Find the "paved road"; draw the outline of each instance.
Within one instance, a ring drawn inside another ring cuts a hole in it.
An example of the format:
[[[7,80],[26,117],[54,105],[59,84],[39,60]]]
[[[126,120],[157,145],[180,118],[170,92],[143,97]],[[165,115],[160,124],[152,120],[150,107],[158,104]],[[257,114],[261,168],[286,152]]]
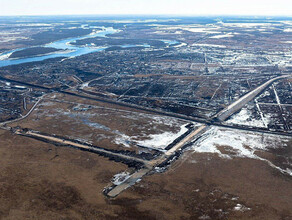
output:
[[[110,197],[115,197],[119,195],[122,191],[135,184],[136,181],[140,179],[151,171],[157,166],[167,160],[176,152],[196,137],[200,136],[208,130],[211,127],[207,125],[202,125],[184,138],[173,147],[167,151],[160,157],[151,161],[147,162],[148,167],[143,169],[139,170],[130,176],[126,181],[119,185],[113,187],[106,195]],[[289,77],[286,75],[284,76],[276,77],[266,82],[252,91],[248,93],[217,114],[216,118],[220,120],[218,121],[223,121],[242,108],[246,104],[253,99],[269,85],[275,81],[284,78]]]
[[[138,158],[120,154],[109,151],[102,149],[92,147],[78,143],[72,141],[50,136],[28,131],[25,135],[41,138],[50,141],[72,146],[79,148],[112,155],[118,157],[143,163],[145,166],[145,168],[141,169],[134,173],[124,182],[119,185],[112,188],[107,194],[110,197],[114,197],[120,194],[124,190],[131,186],[145,175],[151,171],[157,166],[162,163],[166,161],[174,154],[178,151],[184,146],[191,141],[197,137],[201,136],[209,127],[212,123],[208,122],[209,125],[203,125],[198,128],[192,132],[167,151],[161,156],[151,161],[146,161]],[[289,77],[289,75],[285,75],[274,78],[266,82],[252,91],[248,93],[217,114],[216,117],[221,122],[225,120],[233,114],[239,110],[246,104],[253,99],[260,93],[268,86],[275,81],[284,78]],[[102,99],[79,95],[71,92],[59,91],[59,92],[84,98],[116,104],[123,106],[128,107],[149,111],[148,109],[142,107],[138,107],[130,105],[131,104],[118,103],[115,101]],[[150,110],[153,113],[163,114],[167,116],[190,120],[190,117],[186,117],[170,113],[166,113],[155,110]],[[34,108],[32,108],[29,113],[26,117],[32,112]],[[206,122],[206,119],[199,122]],[[21,132],[17,133],[23,135]],[[219,126],[221,125],[217,123]]]
[[[26,118],[30,115],[40,102],[43,98],[44,96],[44,95],[40,97],[37,101],[32,107],[29,111],[28,113],[21,117],[16,119],[10,120],[3,122],[0,123],[0,126],[3,126],[9,123],[17,122],[18,121],[22,120]]]
[[[234,102],[226,108],[219,112],[216,116],[216,117],[219,121],[223,121],[225,120],[239,110],[250,101],[254,99],[254,98],[271,84],[276,81],[284,78],[291,77],[291,75],[285,75],[277,77],[269,80],[255,89],[243,96],[236,101]]]
[[[97,101],[106,103],[113,104],[124,107],[127,107],[136,110],[141,110],[146,112],[164,116],[172,117],[175,118],[185,120],[192,122],[205,123],[203,124],[213,125],[219,127],[227,127],[231,129],[244,130],[253,131],[261,133],[268,133],[287,136],[291,136],[291,134],[287,133],[280,132],[274,131],[270,131],[257,128],[257,131],[253,128],[244,127],[240,126],[232,125],[221,124],[221,122],[213,122],[210,120],[202,118],[197,118],[189,116],[174,113],[161,111],[154,109],[144,107],[131,104],[127,103],[124,103],[109,99],[96,97],[87,96],[61,90],[56,90],[42,86],[36,85],[15,80],[7,79],[0,76],[0,80],[5,80],[10,82],[14,82],[20,84],[32,87],[40,88],[45,89],[49,91],[53,91],[81,98]],[[215,118],[217,117],[225,111],[229,109],[231,107],[227,107],[216,115]],[[281,77],[291,77],[291,75],[286,75],[284,76],[280,76]],[[273,81],[278,80],[278,76],[277,78],[271,79]],[[232,110],[232,114],[233,114],[237,111]],[[230,113],[228,117],[231,115]],[[271,82],[266,82],[269,83]]]
[[[33,87],[46,90],[50,92],[57,92],[68,95],[86,99],[105,103],[112,104],[137,110],[141,110],[147,112],[156,114],[166,116],[172,117],[180,119],[192,121],[201,123],[205,123],[209,122],[209,120],[205,118],[201,118],[188,116],[174,113],[170,112],[166,112],[141,106],[128,103],[122,102],[107,98],[103,97],[102,97],[83,95],[69,91],[65,91],[57,88],[50,88],[38,85],[36,85],[29,83],[19,81],[6,78],[0,76],[0,80],[17,83],[21,85],[30,86],[28,87]],[[81,91],[82,93],[82,90],[78,90]]]

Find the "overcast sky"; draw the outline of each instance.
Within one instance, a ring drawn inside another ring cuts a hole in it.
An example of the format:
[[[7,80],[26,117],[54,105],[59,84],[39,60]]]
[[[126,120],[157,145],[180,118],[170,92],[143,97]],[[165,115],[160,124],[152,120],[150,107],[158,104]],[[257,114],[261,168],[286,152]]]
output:
[[[0,0],[0,15],[42,15],[95,14],[161,14],[184,15],[284,15],[292,16],[292,0]]]

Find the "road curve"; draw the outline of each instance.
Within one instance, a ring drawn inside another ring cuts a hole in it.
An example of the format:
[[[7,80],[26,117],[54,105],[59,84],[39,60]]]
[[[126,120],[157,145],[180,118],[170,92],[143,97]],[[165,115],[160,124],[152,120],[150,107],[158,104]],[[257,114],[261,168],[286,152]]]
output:
[[[3,122],[0,123],[0,127],[6,125],[6,124],[16,122],[22,120],[26,118],[30,115],[40,102],[43,98],[44,96],[44,95],[40,97],[37,101],[32,107],[29,111],[28,113],[21,117],[16,119],[10,120]]]

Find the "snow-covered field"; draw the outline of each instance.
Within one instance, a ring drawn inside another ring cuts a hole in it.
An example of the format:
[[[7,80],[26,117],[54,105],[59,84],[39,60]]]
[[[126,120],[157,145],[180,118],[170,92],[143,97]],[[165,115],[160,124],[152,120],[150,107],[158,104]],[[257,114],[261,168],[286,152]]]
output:
[[[53,125],[55,120],[62,120],[63,123],[73,128],[62,132],[63,135],[67,135],[74,139],[80,138],[85,139],[89,138],[84,142],[92,143],[107,139],[114,145],[129,148],[136,145],[140,145],[147,148],[162,150],[175,140],[177,138],[188,130],[185,126],[187,122],[164,116],[160,116],[118,109],[114,109],[100,106],[86,105],[78,103],[67,107],[67,105],[61,107],[58,103],[50,99],[49,100],[45,100],[38,105],[33,114],[36,119],[33,118],[32,121],[38,121],[38,118],[47,118]],[[85,130],[88,130],[88,135],[84,135]],[[59,130],[57,128],[54,132],[58,134]],[[80,129],[73,129],[76,125]],[[122,125],[126,122],[126,126]]]
[[[215,39],[228,38],[234,37],[234,35],[230,33],[226,33],[228,34],[224,34],[216,35],[209,38]]]
[[[222,48],[226,48],[226,46],[222,45],[208,44],[201,44],[195,43],[193,44],[192,45],[192,46],[203,47],[209,47]]]
[[[2,54],[4,55],[0,54],[0,60],[5,60],[9,58],[12,53],[7,53],[9,54]]]
[[[207,26],[203,25],[180,25],[174,26],[160,25],[156,27],[156,28],[161,31],[162,30],[182,30],[191,32],[196,33],[202,33],[215,34],[219,34],[221,33],[220,28],[219,26],[211,25]]]
[[[213,153],[218,155],[223,158],[227,159],[231,159],[235,157],[249,158],[261,160],[267,162],[269,165],[283,173],[288,174],[292,176],[292,170],[288,168],[285,170],[275,165],[267,159],[259,157],[256,153],[256,151],[266,151],[270,148],[286,147],[289,140],[289,138],[284,138],[279,136],[268,134],[258,134],[250,132],[244,131],[235,130],[218,128],[219,127],[211,127],[203,136],[200,140],[193,145],[192,150],[199,153]],[[221,152],[219,147],[224,147],[226,148],[224,152],[225,153]]]
[[[286,28],[288,29],[284,29],[284,32],[292,32],[292,28]]]
[[[188,130],[185,126],[188,124],[184,124],[186,125],[182,125],[180,130],[178,133],[170,132],[163,132],[159,134],[151,134],[148,136],[141,134],[138,136],[130,136],[123,134],[120,135],[116,137],[115,142],[116,144],[121,145],[121,144],[127,147],[129,147],[129,143],[134,143],[142,146],[145,147],[153,149],[162,150],[175,140],[177,138],[186,132]],[[142,137],[145,140],[141,140],[141,135]]]
[[[222,25],[226,27],[232,27],[247,28],[263,27],[268,27],[273,26],[276,24],[268,23],[240,23],[242,22],[238,23],[225,23],[221,22]]]
[[[251,112],[247,108],[243,108],[240,112],[234,115],[228,120],[225,122],[232,124],[246,125],[248,126],[257,127],[266,128],[270,120],[270,116],[269,115],[265,116],[262,116],[261,120],[253,118]]]
[[[168,132],[164,132],[160,134],[155,134],[149,135],[149,139],[147,139],[142,141],[138,141],[136,142],[140,145],[149,147],[154,148],[163,149],[177,138],[186,132],[188,129],[183,125],[178,133]]]

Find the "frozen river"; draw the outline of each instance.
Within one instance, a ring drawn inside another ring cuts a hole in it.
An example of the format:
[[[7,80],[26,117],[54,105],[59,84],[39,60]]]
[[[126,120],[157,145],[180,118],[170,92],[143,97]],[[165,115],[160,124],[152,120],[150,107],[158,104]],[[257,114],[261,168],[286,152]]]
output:
[[[62,51],[58,51],[53,53],[42,55],[35,56],[31,57],[11,59],[8,58],[13,52],[22,50],[27,48],[22,48],[14,50],[9,51],[1,54],[0,57],[0,67],[6,66],[26,63],[31,62],[42,61],[48,59],[62,57],[74,57],[83,55],[95,52],[102,51],[108,48],[109,46],[100,47],[82,46],[76,46],[69,43],[75,42],[75,41],[84,39],[98,37],[105,37],[108,35],[113,34],[120,31],[111,27],[97,27],[103,29],[92,33],[91,34],[79,37],[69,38],[57,41],[44,45],[44,47],[49,47],[58,49],[62,49]],[[126,48],[138,46],[149,47],[151,46],[147,44],[141,45],[121,45],[121,47]],[[177,41],[161,40],[169,45],[178,43]]]

